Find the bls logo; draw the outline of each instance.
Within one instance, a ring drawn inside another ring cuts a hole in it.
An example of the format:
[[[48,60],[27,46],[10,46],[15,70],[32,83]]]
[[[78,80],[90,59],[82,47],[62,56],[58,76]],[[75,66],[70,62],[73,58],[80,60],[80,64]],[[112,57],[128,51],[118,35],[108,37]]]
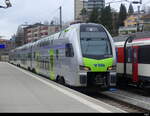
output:
[[[105,67],[105,64],[94,64],[95,67]]]

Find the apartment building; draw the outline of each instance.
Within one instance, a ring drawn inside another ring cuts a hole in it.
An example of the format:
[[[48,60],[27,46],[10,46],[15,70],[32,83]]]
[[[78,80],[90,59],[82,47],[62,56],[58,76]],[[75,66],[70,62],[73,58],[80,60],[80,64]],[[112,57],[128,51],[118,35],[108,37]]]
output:
[[[80,20],[81,18],[81,14],[80,16],[81,11],[84,7],[83,4],[84,6],[83,1],[84,0],[74,0],[74,13],[75,17],[74,15],[75,20]]]
[[[79,20],[83,18],[82,17],[80,14],[81,14],[81,11],[84,7],[87,11],[89,15],[93,9],[94,8],[98,8],[100,10],[105,7],[105,0],[74,0],[74,4],[75,10],[74,9],[75,14],[74,12],[75,16],[75,20]]]
[[[105,0],[87,0],[89,1],[85,4],[88,4],[84,6],[88,7],[86,8],[88,12],[90,12],[94,9],[92,8],[98,8],[100,11],[103,7],[104,9],[105,4]]]
[[[36,24],[28,26],[25,28],[24,27],[25,37],[25,43],[33,42],[45,37],[54,33],[58,31],[59,31],[59,25],[47,25],[39,23],[36,23]]]
[[[150,31],[150,14],[146,14],[144,15],[143,15],[141,19],[143,20],[143,31]]]
[[[8,61],[9,56],[8,55],[10,48],[10,41],[5,39],[2,39],[1,37],[0,42],[0,61]]]

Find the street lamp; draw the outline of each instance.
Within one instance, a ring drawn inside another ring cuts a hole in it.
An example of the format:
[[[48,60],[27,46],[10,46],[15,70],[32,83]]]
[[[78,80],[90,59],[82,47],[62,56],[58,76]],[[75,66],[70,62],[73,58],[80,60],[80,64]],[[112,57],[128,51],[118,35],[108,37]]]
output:
[[[13,7],[12,6],[9,0],[5,0],[5,5],[6,3],[7,8],[9,7]]]
[[[0,6],[0,8],[6,8],[4,6]]]
[[[142,0],[138,1],[134,1],[131,3],[136,4],[142,4]]]
[[[5,0],[5,2],[6,6],[0,6],[0,8],[4,8],[5,9],[11,7],[12,7],[12,5],[9,0]]]
[[[59,7],[60,13],[60,30],[62,30],[62,6]]]
[[[120,0],[116,1],[113,1],[105,3],[107,5],[108,4],[109,5],[113,3],[126,2],[130,2],[127,0]]]
[[[138,6],[138,12],[137,25],[137,31],[140,31],[140,6]],[[134,1],[131,3],[136,4],[142,4],[142,0],[138,1]]]

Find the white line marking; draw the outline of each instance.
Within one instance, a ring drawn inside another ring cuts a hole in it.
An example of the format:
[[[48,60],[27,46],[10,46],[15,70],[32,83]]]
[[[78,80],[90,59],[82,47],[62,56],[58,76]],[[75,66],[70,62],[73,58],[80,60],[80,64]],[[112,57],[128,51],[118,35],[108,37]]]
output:
[[[12,65],[8,63],[10,65],[15,68],[28,75],[31,76],[45,84],[57,90],[70,97],[78,101],[83,104],[84,104],[93,109],[99,111],[97,112],[110,113],[112,112],[102,107],[91,102],[84,99],[83,98],[72,93],[59,87],[48,82],[40,78],[35,76],[36,75],[31,75],[33,74],[29,73],[26,71],[17,67]],[[123,112],[125,111],[119,110]]]

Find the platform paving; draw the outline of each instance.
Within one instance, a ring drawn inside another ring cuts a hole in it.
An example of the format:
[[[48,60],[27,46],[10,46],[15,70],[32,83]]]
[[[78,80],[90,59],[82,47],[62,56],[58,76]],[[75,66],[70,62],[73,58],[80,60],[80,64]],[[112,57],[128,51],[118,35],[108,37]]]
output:
[[[85,112],[83,113],[92,112],[112,113],[115,112],[125,112],[115,107],[104,103],[93,98],[91,98],[87,96],[75,91],[68,88],[60,85],[54,82],[42,77],[27,71],[23,69],[21,69],[15,66],[8,63],[0,62],[0,113],[7,112],[48,112],[52,113],[67,112]]]

